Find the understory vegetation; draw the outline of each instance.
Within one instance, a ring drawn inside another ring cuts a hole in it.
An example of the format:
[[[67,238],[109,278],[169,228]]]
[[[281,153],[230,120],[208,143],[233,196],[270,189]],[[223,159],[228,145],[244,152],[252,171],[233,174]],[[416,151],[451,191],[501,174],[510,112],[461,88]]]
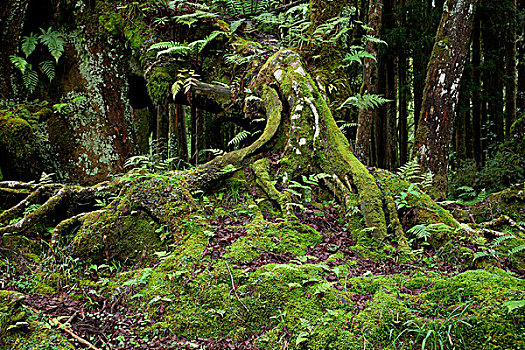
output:
[[[417,102],[417,44],[413,32],[398,33],[395,25],[386,23],[382,31],[372,26],[375,1],[182,0],[104,1],[50,2],[41,8],[29,1],[27,24],[20,24],[19,49],[7,55],[15,97],[0,101],[0,349],[282,349],[415,349],[525,349],[525,176],[522,109],[502,137],[488,133],[492,120],[487,120],[483,149],[462,152],[459,125],[454,133],[455,146],[446,155],[448,183],[422,164],[416,156],[417,111],[408,112]],[[413,56],[406,59],[405,78],[396,75],[391,90],[370,89],[364,72],[372,66],[386,64],[390,50],[398,50],[390,61],[400,65],[399,39],[403,33]],[[404,2],[405,11],[381,1],[405,30],[407,17],[418,14]],[[363,121],[370,112],[372,149],[360,150]],[[439,26],[435,18],[438,5],[427,8],[430,29],[424,26],[423,41]],[[392,153],[380,147],[385,133],[396,135]],[[51,8],[48,20],[35,21],[34,11]],[[381,123],[386,114],[395,119],[394,131]],[[434,191],[438,180],[447,184],[447,195]],[[2,13],[13,27],[17,21]],[[403,91],[412,97],[402,103]]]

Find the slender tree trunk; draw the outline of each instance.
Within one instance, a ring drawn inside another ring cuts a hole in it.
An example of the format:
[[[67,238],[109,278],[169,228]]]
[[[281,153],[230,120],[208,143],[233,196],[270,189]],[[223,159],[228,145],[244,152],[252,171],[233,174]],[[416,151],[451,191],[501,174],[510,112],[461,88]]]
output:
[[[398,60],[397,63],[398,84],[397,82],[398,98],[398,122],[397,129],[399,153],[399,165],[407,164],[408,158],[408,94],[407,77],[408,65],[405,46],[403,45],[399,45],[397,51]],[[406,11],[405,0],[401,0],[398,8],[397,25],[402,28],[406,25]]]
[[[468,88],[469,90],[468,84],[470,77],[468,70],[465,70],[463,76],[460,88],[457,111],[455,141],[456,161],[455,168],[458,169],[461,167],[461,163],[468,158],[468,133],[470,121],[470,98]]]
[[[449,145],[451,139],[454,122],[454,110],[458,100],[459,88],[470,40],[477,0],[447,0],[444,7],[441,22],[438,28],[434,46],[428,68],[423,98],[422,108],[415,140],[415,149],[418,161],[423,170],[429,170],[435,175],[431,194],[437,198],[446,195]]]
[[[472,52],[472,79],[474,88],[472,95],[472,141],[473,155],[478,168],[480,168],[482,164],[483,153],[481,141],[481,105],[482,83],[480,71],[481,57],[480,19],[477,14],[474,22]]]
[[[167,155],[168,135],[169,130],[167,114],[168,110],[168,105],[167,101],[159,103],[161,104],[157,106],[156,125],[156,150],[157,156],[161,159],[165,159]]]
[[[198,111],[196,107],[197,106],[192,105],[191,110],[191,128],[190,149],[190,157],[192,164],[196,164],[197,150],[197,115]]]
[[[207,143],[207,135],[206,122],[208,118],[209,113],[205,111],[198,109],[197,114],[197,141],[196,146],[197,150],[196,163],[198,166],[199,157],[198,153],[202,150],[208,148]]]
[[[360,108],[358,116],[358,126],[356,138],[356,155],[364,164],[370,164],[372,153],[372,139],[373,117],[372,110]],[[374,95],[377,91],[377,65],[375,60],[366,58],[364,63],[363,76],[363,85],[360,93],[366,92]],[[369,0],[369,6],[368,25],[373,29],[369,34],[378,38],[381,28],[382,12],[382,0]],[[378,44],[368,40],[366,46],[366,50],[373,55],[377,60],[378,54]]]
[[[525,112],[525,44],[524,40],[520,40],[519,45],[517,48],[518,56],[518,72],[517,103],[517,107],[520,113]],[[525,18],[522,17],[522,20],[520,24],[520,33],[522,37],[525,35]],[[519,0],[519,9],[521,13],[525,8],[525,0]]]
[[[406,72],[408,68],[407,60],[403,53],[400,54],[398,65],[398,85],[399,103],[398,111],[399,117],[398,121],[399,155],[399,164],[402,165],[408,161],[408,90]]]
[[[175,115],[177,134],[177,154],[178,158],[186,162],[188,161],[188,149],[187,138],[186,123],[184,109],[183,105],[176,105],[175,110]]]
[[[508,36],[505,45],[506,66],[505,103],[505,133],[506,139],[510,139],[510,129],[513,122],[516,121],[517,83],[517,74],[516,70],[517,58],[516,59],[517,51],[516,43],[517,33],[517,4],[516,0],[512,0],[512,6],[510,10],[510,21],[507,34]]]

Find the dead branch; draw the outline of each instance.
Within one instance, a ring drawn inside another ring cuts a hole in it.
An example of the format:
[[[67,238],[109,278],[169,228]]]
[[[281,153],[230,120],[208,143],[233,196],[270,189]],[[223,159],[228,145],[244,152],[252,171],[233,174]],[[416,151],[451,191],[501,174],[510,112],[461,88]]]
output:
[[[50,318],[49,320],[49,324],[65,332],[81,344],[93,350],[101,350],[95,346],[88,341],[81,337],[77,335],[66,325],[54,318]],[[21,306],[37,314],[42,314],[42,312],[32,307],[25,305]]]

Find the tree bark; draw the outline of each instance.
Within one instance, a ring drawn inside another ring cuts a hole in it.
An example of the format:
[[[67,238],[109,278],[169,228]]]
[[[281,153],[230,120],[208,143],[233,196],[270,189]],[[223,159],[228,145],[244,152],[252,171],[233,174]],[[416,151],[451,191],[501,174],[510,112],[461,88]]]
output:
[[[510,131],[513,122],[515,122],[517,117],[516,111],[517,105],[517,73],[516,69],[517,61],[517,48],[516,44],[517,34],[517,4],[516,0],[511,0],[512,3],[509,12],[510,23],[508,24],[507,35],[507,39],[505,42],[506,70],[505,85],[505,136],[508,141],[511,137]]]
[[[415,149],[419,164],[424,171],[430,171],[435,175],[431,194],[436,198],[444,196],[446,192],[449,145],[451,139],[454,122],[454,110],[458,101],[459,86],[465,63],[467,50],[469,46],[477,0],[466,1],[460,0],[448,0],[445,4],[441,21],[438,29],[434,46],[428,68],[423,98],[422,108],[415,140]]]
[[[28,5],[29,0],[3,0],[0,9],[0,69],[2,73],[0,75],[0,97],[6,99],[14,97],[14,93],[13,89],[14,85],[14,71],[9,55],[17,55],[21,34]]]
[[[480,22],[479,15],[476,15],[474,20],[472,52],[472,79],[474,87],[475,87],[472,93],[472,141],[473,155],[478,168],[480,168],[482,164],[483,154],[481,139],[481,107],[482,87],[482,83],[480,71],[481,57],[481,53]]]
[[[364,164],[371,164],[372,150],[372,139],[373,117],[373,113],[371,109],[360,108],[358,116],[358,124],[356,139],[356,155]],[[366,51],[374,56],[376,59],[365,58],[363,72],[363,84],[361,93],[366,92],[370,94],[377,94],[377,70],[378,44],[368,40],[366,46]],[[373,29],[369,34],[375,37],[379,37],[381,28],[382,14],[382,1],[378,0],[369,0],[369,11],[368,26]]]

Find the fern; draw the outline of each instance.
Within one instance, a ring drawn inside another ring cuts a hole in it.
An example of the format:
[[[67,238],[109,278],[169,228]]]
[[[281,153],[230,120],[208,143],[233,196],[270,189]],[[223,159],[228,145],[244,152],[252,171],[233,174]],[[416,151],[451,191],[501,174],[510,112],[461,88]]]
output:
[[[214,31],[209,35],[205,38],[200,40],[197,40],[193,42],[188,45],[192,50],[192,54],[196,55],[200,54],[206,46],[208,44],[214,39],[221,35],[225,35],[227,33],[223,31]]]
[[[32,32],[30,36],[24,36],[21,47],[23,53],[25,54],[26,58],[33,52],[36,47],[38,43],[38,38],[39,37],[34,34]]]
[[[192,24],[196,22],[204,19],[215,18],[217,15],[209,12],[198,10],[195,12],[190,14],[186,14],[182,15],[176,17],[175,20],[177,23],[184,24],[188,25],[189,28],[191,28]]]
[[[340,125],[339,128],[342,132],[343,131],[346,129],[354,127],[358,127],[360,125],[357,123],[348,123],[343,121],[343,124]]]
[[[23,74],[25,73],[26,69],[31,69],[31,65],[23,58],[18,56],[12,55],[11,54],[10,59],[11,63]]]
[[[238,15],[248,16],[255,15],[263,12],[268,9],[271,3],[271,0],[224,0],[220,2],[222,2],[225,6],[228,12],[234,15],[240,16]]]
[[[338,109],[341,109],[350,105],[363,109],[375,108],[381,105],[393,101],[383,97],[379,95],[373,94],[368,94],[366,93],[362,95],[360,93],[350,97],[344,101]]]
[[[252,134],[248,131],[244,130],[239,133],[233,138],[228,142],[228,146],[237,145],[241,143],[244,140]]]
[[[24,84],[31,94],[35,89],[38,84],[39,81],[37,72],[31,69],[31,65],[29,65],[29,66],[22,75],[23,80]]]
[[[503,242],[507,240],[517,238],[513,235],[507,234],[508,235],[504,235],[497,238],[492,241],[491,246],[493,248],[498,246]]]
[[[402,179],[409,182],[419,186],[420,188],[425,189],[431,187],[433,182],[433,175],[430,171],[423,174],[421,168],[416,159],[413,159],[400,167],[396,174]]]
[[[39,39],[49,50],[51,54],[55,59],[57,63],[64,51],[65,42],[61,33],[52,30],[51,26],[47,31],[41,28],[42,35],[40,35]]]
[[[363,64],[363,60],[366,58],[373,59],[371,60],[376,61],[376,57],[366,51],[363,46],[357,46],[355,45],[350,47],[350,52],[346,54],[346,55],[343,60],[343,62],[346,66],[350,66],[353,62],[357,62],[361,65]]]
[[[43,72],[49,80],[50,81],[52,81],[55,77],[55,63],[52,61],[45,61],[39,64]]]
[[[158,50],[158,49],[162,50],[157,53],[157,57],[168,54],[173,54],[186,55],[190,53],[191,49],[189,46],[185,45],[175,42],[169,41],[171,42],[161,42],[151,45],[151,47],[147,50]]]

